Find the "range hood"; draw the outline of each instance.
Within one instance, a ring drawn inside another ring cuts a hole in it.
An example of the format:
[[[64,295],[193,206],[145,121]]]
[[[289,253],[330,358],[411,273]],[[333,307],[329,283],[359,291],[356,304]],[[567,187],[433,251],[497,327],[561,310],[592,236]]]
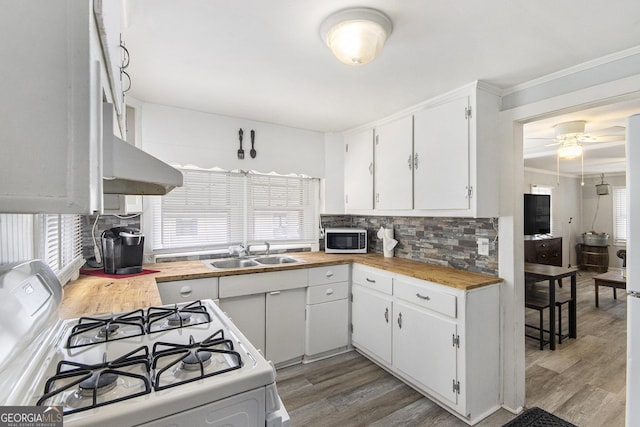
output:
[[[169,165],[117,137],[113,133],[113,108],[111,104],[104,103],[103,108],[103,194],[132,195],[164,195],[176,187],[183,186],[183,174]]]

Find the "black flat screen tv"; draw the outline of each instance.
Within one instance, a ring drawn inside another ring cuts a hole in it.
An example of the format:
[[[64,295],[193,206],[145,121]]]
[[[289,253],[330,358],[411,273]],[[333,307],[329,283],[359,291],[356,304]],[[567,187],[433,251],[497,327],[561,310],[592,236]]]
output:
[[[524,194],[524,235],[548,234],[551,232],[550,223],[550,195],[528,194]]]

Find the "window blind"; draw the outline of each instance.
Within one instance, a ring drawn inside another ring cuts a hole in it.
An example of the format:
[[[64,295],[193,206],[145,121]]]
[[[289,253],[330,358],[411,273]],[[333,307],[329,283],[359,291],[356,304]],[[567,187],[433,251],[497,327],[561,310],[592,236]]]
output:
[[[153,217],[153,251],[167,253],[214,250],[240,244],[260,243],[265,241],[281,243],[317,243],[319,196],[319,183],[317,179],[295,176],[193,169],[180,169],[183,174],[184,184],[161,198],[149,198]]]
[[[614,220],[613,231],[614,244],[625,245],[627,241],[627,191],[626,187],[619,187],[615,186],[613,189],[613,216]]]
[[[248,208],[247,235],[249,243],[265,241],[274,242],[289,242],[312,243],[317,240],[316,231],[318,227],[317,220],[319,183],[317,179],[297,177],[250,174],[248,178]]]
[[[0,264],[3,264],[23,261],[35,258],[34,237],[34,226],[33,215],[23,214],[0,214]]]
[[[182,187],[177,188],[161,198],[156,198],[153,209],[154,217],[154,230],[153,249],[173,249],[198,250],[238,244],[244,241],[244,176],[239,173],[202,170],[182,169],[184,183]]]
[[[82,257],[82,241],[81,218],[79,215],[68,215],[46,214],[41,216],[41,231],[39,234],[42,240],[40,245],[39,256],[46,263],[47,263],[63,284],[67,282],[74,277],[84,261]]]

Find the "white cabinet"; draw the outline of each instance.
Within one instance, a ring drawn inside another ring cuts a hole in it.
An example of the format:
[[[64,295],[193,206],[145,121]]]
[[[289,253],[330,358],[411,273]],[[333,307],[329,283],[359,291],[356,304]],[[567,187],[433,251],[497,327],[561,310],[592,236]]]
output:
[[[4,148],[0,159],[0,204],[3,212],[34,213],[42,212],[61,213],[90,213],[101,210],[102,186],[102,112],[103,86],[101,78],[102,57],[90,1],[68,1],[39,2],[36,8],[31,2],[8,2],[3,4],[0,20],[0,35],[6,42],[0,46],[0,55],[9,67],[4,65],[0,88],[4,100],[0,105],[0,145]]]
[[[349,265],[334,265],[325,267],[308,268],[309,279],[306,297],[306,319],[305,360],[311,360],[334,354],[347,348],[349,341],[348,327],[349,323]]]
[[[205,299],[218,299],[218,278],[214,277],[209,278],[202,278],[161,282],[157,282],[157,287],[161,298],[162,304],[173,304]]]
[[[344,168],[345,190],[345,206],[347,210],[369,209],[373,209],[373,170],[374,166],[373,149],[373,129],[367,129],[367,130],[345,135],[345,164]]]
[[[353,265],[352,345],[430,398],[436,401],[469,424],[475,424],[500,407],[500,284],[463,290],[373,268]]]
[[[407,116],[376,127],[375,132],[375,209],[396,210],[411,209],[413,205],[413,187],[412,183],[413,161],[413,139],[412,116]]]
[[[415,209],[469,209],[469,132],[469,96],[462,96],[418,112],[414,116],[414,154],[415,158],[414,183],[415,187],[414,202]]]
[[[457,378],[457,349],[455,343],[457,332],[457,326],[455,321],[437,316],[427,310],[421,309],[402,302],[396,301],[394,305],[393,358],[394,367],[424,388],[436,393],[454,404],[457,402],[456,386],[458,382]]]
[[[305,308],[306,288],[298,288],[281,291],[272,291],[266,294],[266,317],[265,340],[265,351],[268,358],[275,364],[291,361],[302,357],[305,349]]]
[[[219,305],[224,312],[229,316],[232,321],[247,338],[252,343],[255,348],[263,351],[267,357],[265,350],[265,339],[266,315],[265,297],[264,293],[253,294],[226,298],[220,298]]]
[[[219,277],[219,305],[231,318],[234,323],[255,347],[263,351],[267,359],[277,364],[301,359],[304,353],[305,333],[305,301],[307,281],[307,272],[303,269],[295,270],[258,273]]]
[[[391,365],[391,341],[392,327],[391,322],[393,317],[391,297],[376,291],[373,291],[363,286],[354,283],[352,286],[352,323],[353,327],[351,340],[354,347],[366,350],[372,356],[388,365]]]

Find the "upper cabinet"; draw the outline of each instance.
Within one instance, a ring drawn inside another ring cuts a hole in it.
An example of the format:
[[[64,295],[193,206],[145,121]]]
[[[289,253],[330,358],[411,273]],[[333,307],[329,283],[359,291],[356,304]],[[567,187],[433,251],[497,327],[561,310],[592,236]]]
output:
[[[67,0],[54,2],[11,2],[5,5],[0,16],[0,33],[4,40],[20,40],[20,43],[2,43],[0,55],[5,58],[0,88],[4,99],[0,108],[0,142],[4,152],[0,159],[0,211],[22,213],[90,213],[102,210],[102,174],[103,99],[109,100],[111,91],[105,78],[107,74],[92,1]]]
[[[376,128],[374,171],[374,213],[393,215],[483,217],[498,217],[498,170],[499,154],[495,132],[499,109],[499,97],[494,89],[478,81],[464,87],[420,104],[399,118],[384,122]],[[345,175],[345,188],[353,184],[353,178]],[[353,210],[351,206],[346,205],[347,213]]]
[[[411,209],[413,205],[413,187],[412,183],[413,159],[413,142],[412,117],[408,116],[377,126],[375,133],[375,209]]]
[[[414,199],[415,209],[469,209],[471,192],[470,186],[469,161],[470,154],[469,145],[469,96],[462,96],[416,113],[414,117],[414,178],[416,189]]]
[[[345,164],[344,168],[345,184],[345,204],[348,210],[356,210],[360,209],[369,210],[373,208],[373,138],[374,138],[373,129],[369,129],[359,132],[345,135]]]

